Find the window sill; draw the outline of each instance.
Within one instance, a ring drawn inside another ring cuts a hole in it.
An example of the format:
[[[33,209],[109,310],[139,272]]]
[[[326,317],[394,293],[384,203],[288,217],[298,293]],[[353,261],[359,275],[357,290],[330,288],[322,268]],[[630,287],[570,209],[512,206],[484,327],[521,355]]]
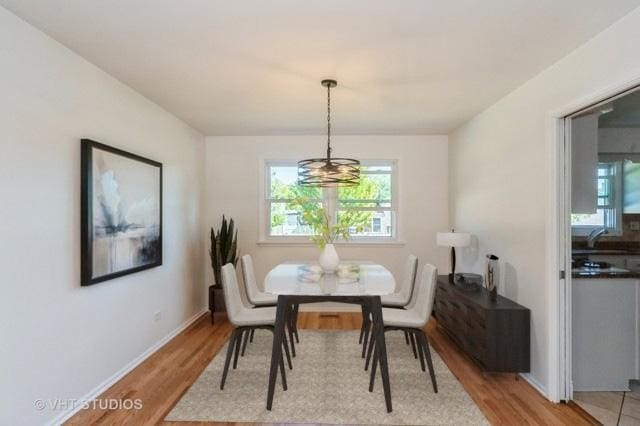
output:
[[[360,241],[339,242],[333,243],[339,247],[400,247],[406,244],[404,241],[396,240],[385,240],[381,241],[369,240],[358,240]],[[293,240],[295,241],[279,240],[264,240],[258,240],[257,245],[262,246],[279,246],[302,247],[315,247],[315,243],[309,241]]]

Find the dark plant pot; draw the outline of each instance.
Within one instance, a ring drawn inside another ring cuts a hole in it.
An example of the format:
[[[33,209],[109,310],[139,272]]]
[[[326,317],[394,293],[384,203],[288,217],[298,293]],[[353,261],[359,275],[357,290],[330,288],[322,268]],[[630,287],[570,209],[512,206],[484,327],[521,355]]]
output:
[[[212,290],[213,301],[210,304],[210,308],[213,307],[213,311],[217,313],[222,312],[226,312],[226,309],[224,299],[224,292],[222,288],[215,288],[215,286]]]

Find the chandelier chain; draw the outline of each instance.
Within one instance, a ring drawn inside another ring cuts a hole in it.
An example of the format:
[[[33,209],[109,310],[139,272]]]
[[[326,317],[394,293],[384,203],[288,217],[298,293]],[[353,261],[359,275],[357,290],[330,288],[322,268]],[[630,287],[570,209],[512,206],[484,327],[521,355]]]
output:
[[[328,138],[327,143],[327,158],[330,162],[331,154],[331,120],[330,122],[331,116],[331,100],[330,96],[331,84],[328,84],[327,87],[327,134]]]

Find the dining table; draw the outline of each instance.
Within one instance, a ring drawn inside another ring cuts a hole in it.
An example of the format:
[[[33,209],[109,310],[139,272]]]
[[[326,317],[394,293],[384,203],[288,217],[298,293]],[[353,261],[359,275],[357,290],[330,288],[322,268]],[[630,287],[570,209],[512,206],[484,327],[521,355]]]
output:
[[[325,273],[316,262],[289,261],[277,265],[265,276],[264,287],[266,292],[277,295],[277,303],[267,397],[267,410],[271,410],[273,401],[278,370],[282,353],[282,340],[286,339],[285,326],[300,304],[323,302],[336,302],[361,305],[363,313],[370,313],[373,329],[371,338],[376,340],[374,346],[379,364],[387,413],[392,411],[391,388],[390,384],[383,322],[381,296],[395,292],[395,281],[393,275],[383,266],[370,261],[342,261],[335,272]]]

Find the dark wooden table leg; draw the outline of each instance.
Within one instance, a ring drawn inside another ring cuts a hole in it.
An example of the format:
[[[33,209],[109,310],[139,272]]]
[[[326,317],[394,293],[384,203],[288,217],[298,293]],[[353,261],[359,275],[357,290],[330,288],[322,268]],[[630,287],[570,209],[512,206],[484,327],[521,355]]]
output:
[[[286,311],[289,307],[288,297],[285,295],[279,295],[278,299],[273,337],[272,352],[267,399],[267,410],[271,410],[274,394],[278,369],[282,359],[282,342],[285,332]]]
[[[376,338],[374,349],[378,359],[382,380],[387,412],[392,412],[392,405],[390,384],[387,359],[387,354],[383,319],[382,314],[381,296],[373,296],[371,299],[370,310],[375,332],[375,337],[372,332],[371,338]]]

